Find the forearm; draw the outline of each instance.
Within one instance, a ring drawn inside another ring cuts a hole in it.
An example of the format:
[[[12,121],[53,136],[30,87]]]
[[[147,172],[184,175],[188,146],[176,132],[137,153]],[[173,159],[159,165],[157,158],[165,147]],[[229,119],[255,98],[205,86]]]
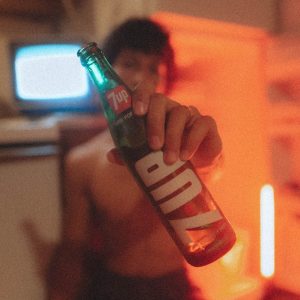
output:
[[[86,248],[84,244],[78,242],[70,241],[64,241],[57,247],[51,260],[49,266],[47,274],[47,284],[48,300],[70,300],[75,299],[80,289],[84,285],[85,271],[85,264]]]

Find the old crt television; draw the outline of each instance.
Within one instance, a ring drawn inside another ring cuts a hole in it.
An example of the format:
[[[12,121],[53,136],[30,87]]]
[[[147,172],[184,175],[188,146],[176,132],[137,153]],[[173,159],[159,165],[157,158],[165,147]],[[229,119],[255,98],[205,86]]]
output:
[[[44,41],[24,42],[12,42],[10,49],[11,56],[12,92],[16,107],[22,114],[29,115],[42,115],[55,112],[66,113],[94,113],[101,110],[95,96],[95,90],[86,70],[81,66],[79,58],[77,56],[77,51],[82,47],[83,43],[79,42],[61,40],[57,41],[43,40]]]

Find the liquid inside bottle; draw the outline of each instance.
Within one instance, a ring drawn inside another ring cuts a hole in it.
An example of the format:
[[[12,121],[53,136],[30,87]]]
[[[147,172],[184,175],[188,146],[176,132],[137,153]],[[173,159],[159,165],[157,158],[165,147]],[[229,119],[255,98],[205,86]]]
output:
[[[153,205],[159,208],[162,220],[170,234],[188,262],[194,266],[202,266],[211,263],[222,256],[231,249],[234,244],[236,239],[234,231],[225,217],[213,199],[206,187],[197,176],[191,163],[180,161],[172,165],[166,165],[163,161],[163,155],[162,151],[157,151],[146,154],[141,152],[142,158],[135,162],[132,171],[135,175],[137,179],[142,185]]]

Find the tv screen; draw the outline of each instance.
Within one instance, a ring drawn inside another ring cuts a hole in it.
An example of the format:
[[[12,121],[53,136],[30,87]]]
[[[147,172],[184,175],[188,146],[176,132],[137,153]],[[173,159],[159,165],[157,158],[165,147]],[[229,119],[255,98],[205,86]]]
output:
[[[53,112],[96,112],[100,109],[95,100],[93,86],[86,71],[81,65],[76,52],[82,47],[81,43],[61,42],[41,43],[14,43],[11,48],[12,58],[11,62],[13,78],[13,92],[16,102],[17,108],[22,112],[26,114],[43,114]]]

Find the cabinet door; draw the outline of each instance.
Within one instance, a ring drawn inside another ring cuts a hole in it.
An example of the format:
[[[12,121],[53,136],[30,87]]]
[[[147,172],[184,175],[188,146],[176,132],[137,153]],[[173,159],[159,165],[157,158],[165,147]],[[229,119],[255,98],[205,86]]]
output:
[[[43,286],[44,282],[41,273],[41,269],[46,263],[53,245],[58,240],[60,225],[59,176],[59,164],[58,159],[54,156],[49,157],[14,160],[0,163],[0,255],[1,259],[0,264],[0,299],[5,300],[38,300],[45,299],[45,294]]]

